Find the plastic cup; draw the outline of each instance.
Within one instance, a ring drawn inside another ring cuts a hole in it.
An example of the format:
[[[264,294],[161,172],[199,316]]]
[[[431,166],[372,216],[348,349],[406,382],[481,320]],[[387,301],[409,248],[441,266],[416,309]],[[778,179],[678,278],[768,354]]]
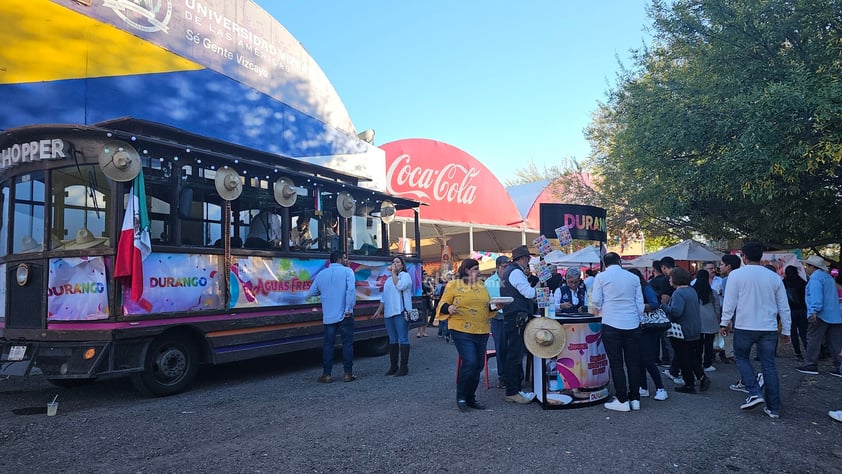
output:
[[[49,402],[47,405],[47,416],[56,416],[58,407],[58,402]]]

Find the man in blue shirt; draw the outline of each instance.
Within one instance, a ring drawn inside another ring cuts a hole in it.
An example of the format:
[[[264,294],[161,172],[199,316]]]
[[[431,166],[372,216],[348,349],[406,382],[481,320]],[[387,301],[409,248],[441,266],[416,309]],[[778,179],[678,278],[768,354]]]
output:
[[[801,261],[809,278],[806,287],[806,301],[809,327],[807,333],[807,346],[805,354],[806,365],[796,368],[799,373],[818,375],[817,362],[820,354],[821,346],[826,336],[829,341],[835,368],[831,374],[842,378],[842,358],[839,353],[842,348],[842,318],[837,290],[833,278],[827,273],[828,269],[824,261],[820,256],[815,255]]]
[[[329,383],[333,381],[331,375],[333,362],[334,346],[337,330],[341,333],[344,373],[343,382],[351,382],[357,379],[353,372],[353,352],[354,326],[353,311],[356,299],[355,280],[353,271],[343,264],[348,259],[343,251],[333,251],[330,255],[330,265],[317,273],[310,288],[308,297],[320,296],[323,316],[324,331],[323,352],[323,373],[316,381],[320,383]]]

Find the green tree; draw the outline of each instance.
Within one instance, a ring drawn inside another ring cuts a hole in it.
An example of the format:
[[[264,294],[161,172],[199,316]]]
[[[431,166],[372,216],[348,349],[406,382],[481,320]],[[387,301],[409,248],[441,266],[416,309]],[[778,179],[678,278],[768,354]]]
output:
[[[617,86],[586,132],[593,148],[589,163],[604,201],[626,209],[626,222],[653,234],[701,234],[716,238],[754,238],[776,247],[806,247],[840,241],[842,234],[842,178],[842,0],[676,0],[669,2],[655,0],[650,9],[654,32],[653,44],[634,52],[634,65],[620,75]]]

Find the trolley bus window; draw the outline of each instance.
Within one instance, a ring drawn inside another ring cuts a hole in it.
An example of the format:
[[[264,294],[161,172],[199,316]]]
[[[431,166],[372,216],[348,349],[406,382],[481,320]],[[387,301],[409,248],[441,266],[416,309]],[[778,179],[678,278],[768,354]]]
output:
[[[369,201],[365,201],[362,203],[358,203],[355,213],[349,220],[349,232],[350,236],[349,247],[349,253],[361,255],[378,255],[383,253],[380,246],[381,239],[381,227],[379,218],[372,217],[371,212],[377,209],[376,204]]]
[[[192,188],[192,192],[188,193],[182,192],[180,196],[178,213],[180,218],[181,234],[181,244],[189,246],[209,246],[222,237],[222,208],[218,203],[210,201],[220,201],[215,191],[196,188]]]
[[[86,165],[77,167],[59,169],[52,172],[51,180],[53,201],[52,226],[50,236],[51,248],[77,249],[94,247],[105,244],[108,230],[107,222],[110,211],[108,207],[111,193],[110,182],[97,165]]]
[[[43,249],[42,243],[44,235],[44,213],[45,191],[44,174],[40,172],[17,176],[14,181],[14,208],[12,253],[18,253],[35,252]]]
[[[2,189],[0,189],[0,256],[4,256],[8,254],[8,230],[9,226],[6,220],[6,216],[9,216],[9,183],[7,181],[2,184]]]

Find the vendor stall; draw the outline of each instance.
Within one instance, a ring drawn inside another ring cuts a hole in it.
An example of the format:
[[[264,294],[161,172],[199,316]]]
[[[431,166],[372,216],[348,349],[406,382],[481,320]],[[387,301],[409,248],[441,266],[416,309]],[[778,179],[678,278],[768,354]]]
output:
[[[537,400],[544,409],[570,408],[594,405],[609,397],[609,380],[608,361],[602,341],[602,329],[601,318],[585,313],[554,317],[541,317],[531,320],[527,325],[524,332],[524,339],[531,361],[533,389]]]

